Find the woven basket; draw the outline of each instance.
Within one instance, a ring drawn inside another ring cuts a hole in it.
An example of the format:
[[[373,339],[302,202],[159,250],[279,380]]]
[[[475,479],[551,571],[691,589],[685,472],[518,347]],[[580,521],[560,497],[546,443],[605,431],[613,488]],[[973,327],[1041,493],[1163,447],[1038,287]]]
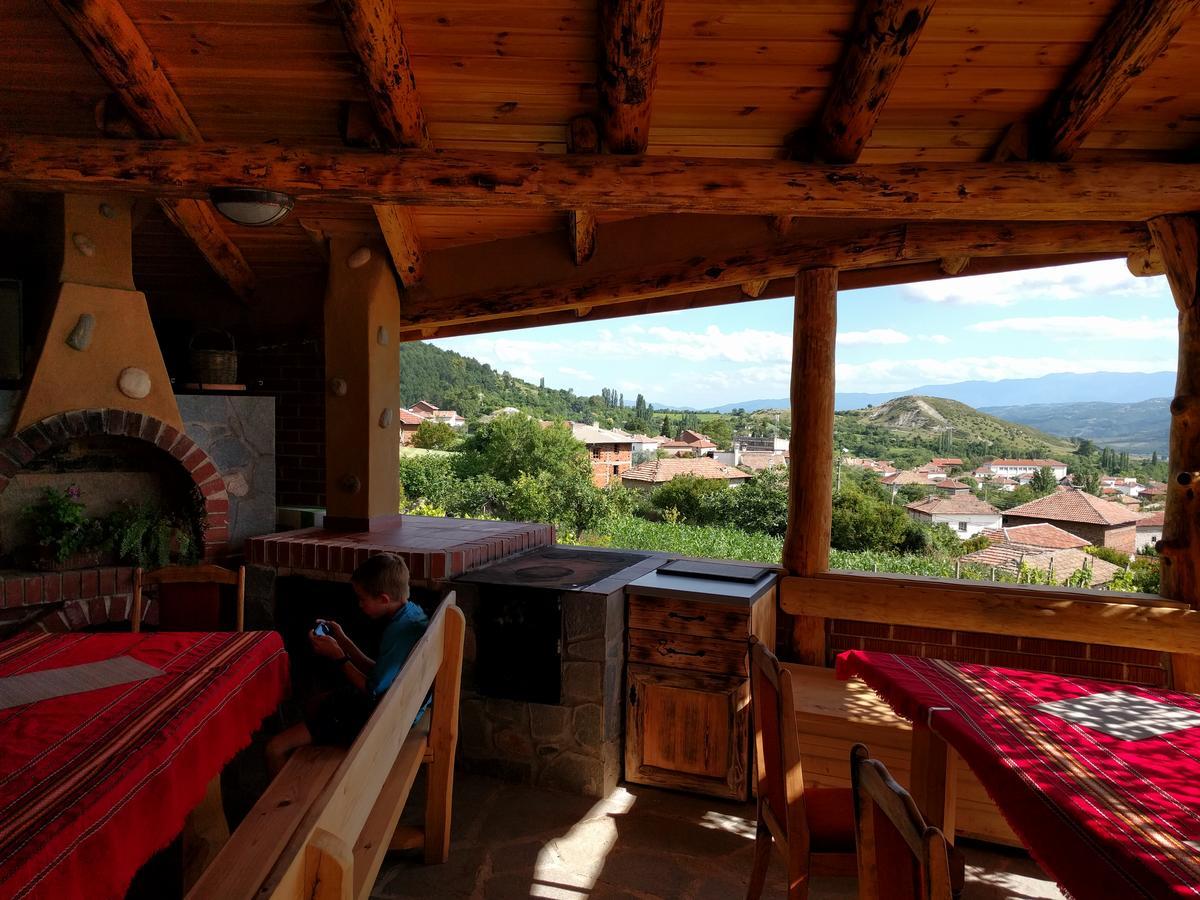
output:
[[[234,384],[237,380],[237,354],[234,339],[228,332],[214,328],[207,328],[196,332],[189,342],[190,362],[194,378],[202,384]],[[206,334],[222,335],[228,343],[228,349],[195,348],[196,338]]]

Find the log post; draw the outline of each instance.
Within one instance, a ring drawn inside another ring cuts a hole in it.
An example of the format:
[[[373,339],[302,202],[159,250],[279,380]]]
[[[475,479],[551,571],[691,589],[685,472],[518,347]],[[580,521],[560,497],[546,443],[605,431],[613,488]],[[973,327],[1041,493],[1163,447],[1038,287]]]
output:
[[[387,250],[381,242],[365,242],[361,239],[336,237],[331,240],[329,272],[325,302],[327,527],[348,530],[368,530],[373,520],[397,514],[399,506],[397,464],[399,449],[399,352],[396,336],[399,329],[400,301]]]
[[[828,570],[831,532],[835,353],[838,269],[827,267],[802,270],[796,274],[791,382],[791,420],[789,480],[789,514],[783,553],[783,565],[792,575],[811,576]],[[793,651],[799,662],[811,665],[825,665],[825,620],[799,615],[793,622]]]
[[[1200,486],[1191,474],[1200,470],[1200,418],[1197,401],[1200,396],[1200,295],[1198,289],[1200,266],[1200,226],[1194,216],[1169,216],[1151,219],[1148,224],[1157,249],[1161,255],[1178,310],[1178,354],[1176,395],[1171,404],[1172,416],[1169,449],[1169,472],[1161,558],[1161,593],[1167,597],[1186,601],[1196,608],[1200,608]],[[1200,658],[1175,653],[1172,658],[1173,685],[1176,689],[1200,693]]]

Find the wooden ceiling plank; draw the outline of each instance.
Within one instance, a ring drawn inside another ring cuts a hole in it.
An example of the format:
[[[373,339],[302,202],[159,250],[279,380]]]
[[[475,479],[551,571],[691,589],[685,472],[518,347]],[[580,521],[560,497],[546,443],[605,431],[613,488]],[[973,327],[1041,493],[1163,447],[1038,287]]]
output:
[[[398,19],[396,5],[382,0],[335,0],[347,43],[359,62],[368,88],[368,96],[376,121],[394,147],[411,148],[429,148],[431,142],[401,24]],[[420,240],[410,211],[390,204],[375,204],[374,211],[400,281],[407,289],[419,283],[423,276]]]
[[[657,55],[663,27],[664,0],[600,0],[599,27],[601,54],[597,80],[605,145],[609,152],[619,154],[643,153],[648,145],[652,99],[657,77]]]
[[[1115,9],[1070,79],[1056,95],[1042,129],[1040,157],[1057,161],[1068,160],[1097,125],[1117,104],[1134,82],[1163,52],[1182,26],[1200,7],[1200,0],[1124,0]]]
[[[934,0],[862,0],[858,11],[854,33],[848,42],[821,114],[814,136],[814,148],[817,159],[832,163],[852,163],[857,161],[879,118],[904,65],[916,44],[934,5]]]
[[[956,256],[998,257],[1018,255],[1127,252],[1148,248],[1151,241],[1145,225],[1118,223],[955,223],[920,223],[863,229],[846,236],[771,242],[762,246],[717,248],[651,264],[626,262],[628,254],[616,253],[617,265],[582,267],[576,276],[549,283],[532,283],[469,291],[458,296],[440,296],[431,292],[410,298],[402,313],[402,328],[433,328],[484,319],[501,319],[582,307],[594,307],[692,291],[699,291],[783,277],[805,267],[828,265],[855,269]],[[503,248],[485,247],[477,251],[482,264]],[[453,258],[457,267],[469,266],[462,251]],[[537,259],[525,260],[531,271],[537,270]]]
[[[375,204],[391,203],[568,211],[583,205],[594,210],[798,215],[813,217],[984,220],[1138,220],[1200,208],[1200,185],[1196,165],[1181,163],[937,163],[834,166],[787,161],[678,157],[624,157],[606,154],[562,157],[538,153],[507,153],[408,150],[397,153],[257,144],[184,144],[149,141],[89,140],[0,134],[0,183],[28,189],[114,191],[146,195],[201,198],[217,184],[281,189],[300,200],[323,199]]]
[[[121,4],[115,0],[45,0],[57,14],[98,73],[110,86],[139,127],[150,137],[167,138],[194,143],[202,141],[203,136],[169,81],[149,47]],[[205,200],[162,200],[161,205],[168,218],[188,237],[215,272],[241,299],[248,300],[254,292],[256,279],[238,246],[229,238],[212,206]]]

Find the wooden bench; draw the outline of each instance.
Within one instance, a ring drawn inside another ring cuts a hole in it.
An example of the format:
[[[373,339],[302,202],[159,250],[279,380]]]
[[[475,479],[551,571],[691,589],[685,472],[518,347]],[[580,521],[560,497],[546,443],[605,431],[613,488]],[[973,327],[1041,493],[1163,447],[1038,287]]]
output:
[[[282,900],[364,900],[369,897],[385,853],[394,843],[407,848],[423,844],[426,863],[444,862],[448,856],[453,763],[456,745],[464,629],[464,619],[452,593],[442,600],[424,635],[356,741],[349,748],[307,747],[296,752],[187,895],[191,899],[229,900],[275,898]],[[428,765],[428,787],[423,835],[398,834],[396,826],[421,764]],[[414,726],[414,721],[432,686],[434,693],[433,706]]]
[[[910,787],[912,729],[910,723],[898,716],[868,687],[859,680],[838,681],[832,669],[791,664],[784,664],[792,679],[803,773],[806,786],[851,787],[849,753],[856,742],[866,744],[872,757],[884,763],[896,781],[906,788]],[[960,765],[956,767],[957,779],[956,834],[1016,847],[1022,846],[968,766]]]

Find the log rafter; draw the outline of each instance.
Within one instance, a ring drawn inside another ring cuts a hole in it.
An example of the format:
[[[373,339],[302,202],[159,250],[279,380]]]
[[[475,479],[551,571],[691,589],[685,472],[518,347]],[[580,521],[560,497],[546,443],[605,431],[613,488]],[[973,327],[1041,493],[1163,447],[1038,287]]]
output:
[[[657,54],[661,37],[665,0],[599,0],[600,55],[597,84],[605,146],[609,152],[617,154],[635,154],[644,152],[648,144],[652,99],[657,77]]]
[[[830,266],[850,270],[929,260],[952,255],[995,257],[1038,254],[1121,253],[1149,246],[1149,236],[1144,225],[1116,223],[913,223],[905,225],[867,228],[831,237],[771,242],[751,247],[737,246],[693,252],[684,257],[651,263],[626,259],[585,267],[568,277],[548,283],[535,281],[539,267],[532,259],[528,262],[533,275],[528,282],[486,289],[471,288],[459,294],[426,292],[411,295],[405,305],[400,326],[405,330],[439,328],[443,326],[613,305],[682,293],[725,287],[738,289],[749,280],[769,282],[805,268]],[[515,239],[472,252],[468,247],[448,254],[446,269],[491,270],[494,258],[532,258],[535,249],[530,239]],[[616,237],[610,242],[616,249],[622,242]]]
[[[573,257],[576,265],[581,265],[591,259],[595,252],[597,223],[594,212],[588,209],[575,209],[568,213],[567,231]],[[574,154],[587,154],[600,152],[599,133],[595,123],[589,116],[579,116],[572,119],[568,129],[567,152]]]
[[[47,0],[48,5],[57,14],[102,79],[110,86],[137,127],[145,136],[197,143],[203,140],[201,132],[167,78],[144,38],[119,2],[99,0]],[[160,199],[164,213],[189,239],[221,279],[243,300],[249,299],[257,285],[254,274],[237,245],[230,239],[211,204],[199,198]]]
[[[857,161],[881,114],[906,60],[912,52],[934,5],[934,0],[862,0],[857,13],[854,31],[847,44],[823,107],[813,136],[812,147],[815,158],[828,163],[852,163]]]
[[[394,148],[427,148],[431,146],[429,135],[401,25],[397,17],[398,6],[381,0],[336,0],[347,44],[359,61],[375,120],[390,146]],[[407,289],[418,283],[424,275],[419,238],[411,210],[392,204],[376,204],[373,209],[400,281]]]
[[[834,166],[777,160],[597,155],[558,157],[537,154],[406,150],[391,154],[345,148],[308,148],[253,144],[185,144],[151,141],[110,141],[0,135],[0,184],[32,189],[113,191],[144,195],[200,198],[218,184],[280,189],[297,198],[370,203],[410,203],[493,208],[570,210],[583,205],[603,210],[747,214],[803,214],[810,217],[972,220],[1131,221],[1200,209],[1200,182],[1195,165],[1184,163],[947,163]]]
[[[1057,93],[1039,130],[1034,150],[1040,158],[1058,161],[1069,159],[1101,120],[1114,108],[1135,81],[1165,50],[1180,28],[1200,7],[1200,0],[1121,0],[1071,76]]]

